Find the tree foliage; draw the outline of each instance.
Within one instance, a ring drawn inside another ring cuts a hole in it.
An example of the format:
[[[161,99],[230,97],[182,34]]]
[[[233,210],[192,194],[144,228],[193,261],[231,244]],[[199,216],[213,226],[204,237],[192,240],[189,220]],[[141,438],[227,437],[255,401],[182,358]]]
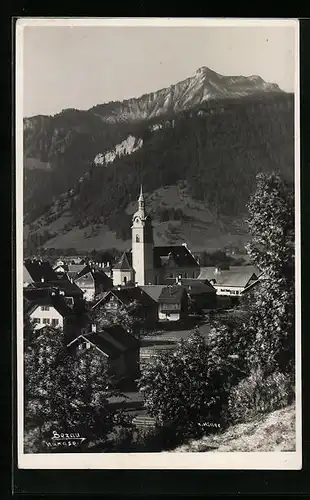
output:
[[[225,421],[224,409],[227,405],[227,400],[230,387],[242,378],[242,369],[229,357],[231,353],[235,353],[238,348],[237,342],[231,342],[233,331],[224,328],[221,332],[217,331],[209,342],[195,329],[187,340],[181,340],[175,351],[158,354],[145,367],[139,382],[139,388],[145,399],[145,406],[150,415],[156,418],[159,425],[162,425],[173,422],[178,432],[185,436],[199,434],[207,421],[212,421],[217,424],[224,425]]]
[[[139,337],[139,331],[142,326],[143,322],[139,315],[139,311],[141,307],[136,300],[132,300],[129,304],[120,304],[115,308],[108,308],[106,304],[99,305],[91,314],[91,318],[94,323],[96,323],[97,327],[99,330],[107,327],[116,325],[120,326],[129,332]]]
[[[294,328],[295,288],[294,277],[294,204],[293,189],[284,182],[278,174],[260,174],[257,179],[257,188],[249,203],[249,217],[248,222],[252,238],[248,246],[248,251],[252,262],[258,266],[263,274],[259,286],[253,289],[252,299],[247,306],[252,310],[247,322],[244,326],[244,331],[249,339],[249,350],[247,356],[249,365],[259,367],[268,374],[277,370],[286,372],[292,370],[294,362],[294,345],[295,341]]]
[[[78,351],[73,356],[64,348],[61,332],[51,328],[46,328],[34,335],[31,343],[26,349],[24,357],[25,389],[25,429],[37,428],[41,438],[53,430],[60,432],[79,432],[85,435],[90,439],[94,437],[98,438],[106,436],[108,427],[112,425],[113,415],[108,409],[108,399],[114,392],[111,386],[107,370],[100,356],[89,350]]]

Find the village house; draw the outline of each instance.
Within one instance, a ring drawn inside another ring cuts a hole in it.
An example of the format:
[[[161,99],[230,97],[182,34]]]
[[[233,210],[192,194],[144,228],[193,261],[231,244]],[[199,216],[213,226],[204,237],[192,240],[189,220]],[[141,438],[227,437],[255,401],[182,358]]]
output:
[[[63,263],[63,262],[58,264],[58,265],[54,267],[54,270],[57,275],[59,279],[64,279],[73,280],[85,269],[87,265],[85,263],[79,264]]]
[[[32,283],[54,281],[58,279],[57,275],[49,262],[36,259],[25,259],[23,267],[23,287],[27,286]]]
[[[98,258],[94,259],[90,259],[88,262],[88,264],[92,267],[102,270],[109,278],[112,278],[112,273],[113,267],[112,262],[110,262],[103,259],[105,258]]]
[[[130,283],[136,284],[140,286],[165,284],[166,278],[175,278],[179,276],[186,278],[197,278],[200,272],[200,268],[198,262],[185,243],[181,245],[158,246],[154,246],[152,221],[150,215],[146,212],[144,196],[141,185],[141,190],[138,202],[138,211],[133,215],[132,224],[132,248],[124,253],[119,261],[113,268],[113,282],[114,286],[123,285]]]
[[[35,299],[29,299],[29,297],[25,297],[26,299],[25,303],[26,307],[25,313],[34,324],[34,329],[36,330],[45,326],[50,326],[58,329],[62,329],[65,338],[69,338],[73,333],[72,331],[74,327],[75,319],[75,313],[72,308],[68,307],[59,295],[49,295],[45,289],[45,293]]]
[[[170,321],[178,321],[184,319],[188,316],[188,296],[185,288],[178,284],[174,285],[164,286],[158,298],[158,312],[159,320]]]
[[[180,277],[175,280],[171,279],[166,280],[167,284],[172,284],[176,283],[182,286],[186,291],[188,295],[189,303],[188,301],[189,309],[189,313],[202,313],[203,310],[213,309],[216,308],[217,302],[216,295],[216,291],[213,285],[207,280],[201,281],[196,279],[182,278]]]
[[[113,288],[113,283],[111,279],[101,270],[95,269],[87,265],[77,276],[74,280],[74,283],[82,290],[84,298],[88,303],[94,301],[97,296]]]
[[[107,364],[109,374],[114,380],[115,383],[125,379],[129,381],[135,380],[139,375],[139,351],[140,345],[137,339],[120,326],[114,326],[98,330],[94,324],[92,327],[93,331],[80,335],[71,341],[67,346],[70,351],[84,351],[88,349],[92,349],[101,355],[103,363]]]
[[[217,295],[222,296],[227,296],[235,298],[246,293],[248,288],[258,281],[262,273],[254,266],[235,266],[225,270],[218,267],[203,267],[197,279],[204,282],[209,281],[215,288]]]
[[[50,292],[54,291],[64,298],[65,303],[69,306],[79,306],[83,301],[83,293],[79,287],[75,284],[67,280],[55,280],[57,281],[42,282],[36,283],[32,283],[26,288],[23,290],[28,291],[28,296],[31,296],[31,291],[35,289],[39,291],[45,289],[50,291]]]
[[[24,311],[35,324],[35,330],[44,326],[49,326],[63,329],[65,339],[70,339],[83,331],[88,323],[88,318],[86,312],[85,303],[82,297],[82,292],[70,282],[65,282],[72,287],[65,289],[62,287],[51,286],[48,284],[33,284],[23,289],[24,305]]]
[[[92,308],[92,311],[95,312],[98,317],[108,311],[117,312],[120,308],[125,307],[129,314],[142,321],[146,324],[152,324],[156,322],[158,318],[157,313],[157,304],[148,294],[143,291],[141,287],[135,286],[133,287],[120,287],[114,288],[104,294]]]

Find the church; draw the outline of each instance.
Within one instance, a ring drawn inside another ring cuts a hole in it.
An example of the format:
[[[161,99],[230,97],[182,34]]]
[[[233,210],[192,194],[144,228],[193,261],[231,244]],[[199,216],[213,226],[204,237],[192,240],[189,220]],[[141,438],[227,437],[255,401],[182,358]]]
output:
[[[138,199],[138,210],[134,213],[132,221],[132,250],[124,252],[119,261],[113,268],[113,286],[132,285],[152,285],[167,284],[166,279],[177,278],[197,278],[200,272],[200,267],[198,262],[188,248],[186,244],[170,246],[154,246],[152,221],[150,215],[146,212],[145,201],[141,185],[140,195]]]

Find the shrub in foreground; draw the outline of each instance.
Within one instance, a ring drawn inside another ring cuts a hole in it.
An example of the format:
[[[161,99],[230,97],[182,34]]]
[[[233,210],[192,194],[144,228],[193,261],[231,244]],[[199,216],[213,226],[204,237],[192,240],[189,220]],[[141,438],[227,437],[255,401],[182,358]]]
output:
[[[228,412],[229,418],[232,423],[245,422],[252,419],[258,415],[274,411],[292,403],[294,398],[294,387],[292,379],[287,375],[280,372],[275,372],[264,378],[263,371],[258,369],[248,377],[243,379],[239,384],[232,388],[228,402]]]

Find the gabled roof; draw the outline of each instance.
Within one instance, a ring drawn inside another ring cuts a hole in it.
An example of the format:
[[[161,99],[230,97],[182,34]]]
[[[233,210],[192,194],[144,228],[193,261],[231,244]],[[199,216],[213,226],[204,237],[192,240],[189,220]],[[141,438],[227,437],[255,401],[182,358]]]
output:
[[[176,303],[181,301],[184,294],[186,293],[184,288],[182,286],[178,285],[173,285],[169,286],[166,286],[163,288],[158,300],[159,303]]]
[[[29,289],[33,288],[42,289],[57,289],[66,293],[64,294],[68,296],[73,295],[81,295],[81,297],[83,293],[79,287],[74,283],[73,283],[69,280],[56,280],[58,281],[43,282],[45,283],[39,282],[41,283],[33,283],[29,285]]]
[[[117,348],[115,345],[105,338],[100,334],[94,333],[89,333],[87,334],[82,334],[77,337],[67,345],[67,348],[73,347],[74,345],[78,345],[83,342],[90,342],[94,346],[100,351],[109,357],[109,358],[114,359],[120,356],[123,350]]]
[[[128,251],[127,251],[123,253],[120,259],[116,264],[114,267],[114,269],[126,270],[132,270],[132,253]]]
[[[78,265],[74,264],[75,265],[69,265],[68,268],[68,276],[70,276],[74,279],[76,279],[90,272],[91,272],[91,267],[87,264]]]
[[[156,302],[158,302],[159,297],[162,291],[162,289],[167,285],[144,285],[139,287],[146,293]]]
[[[64,317],[72,316],[72,309],[65,304],[64,300],[58,297],[47,296],[43,297],[44,296],[41,297],[31,301],[31,303],[28,307],[27,311],[26,311],[29,315],[37,309],[37,307],[44,306],[48,306],[53,307]]]
[[[203,281],[201,281],[197,279],[185,278],[181,278],[180,280],[181,286],[185,288],[187,292],[191,295],[197,295],[209,293],[216,293],[216,291],[212,284],[207,280]],[[175,280],[172,278],[166,278],[166,283],[171,285],[175,284]]]
[[[95,285],[103,285],[103,287],[107,290],[111,289],[113,286],[113,282],[111,278],[107,276],[105,272],[101,269],[93,268],[88,265],[83,267],[85,268],[75,277],[74,281],[76,282],[81,278],[82,278],[88,274],[92,274],[90,275],[94,278]]]
[[[109,277],[106,274],[103,270],[98,269],[97,271],[97,269],[91,272],[97,285],[103,285],[106,290],[113,288],[113,280]]]
[[[174,246],[162,246],[154,247],[154,268],[160,268],[169,264],[169,257],[171,258],[177,267],[199,267],[198,263],[192,254],[189,250],[186,245],[178,245]]]
[[[42,278],[46,281],[50,281],[57,280],[57,275],[49,262],[35,259],[26,259],[24,262],[24,274],[25,272],[24,282],[27,281],[29,274],[34,282],[41,282]]]
[[[28,287],[24,287],[23,290],[24,303],[24,307],[26,311],[31,307],[33,306],[33,303],[42,299],[45,299],[51,295],[51,289],[44,288]]]
[[[113,325],[109,327],[106,327],[101,331],[98,332],[98,334],[108,339],[117,346],[121,346],[122,349],[125,350],[132,348],[137,348],[140,344],[138,340],[131,334],[125,330],[125,329],[118,325]]]
[[[103,297],[100,298],[96,304],[95,303],[92,309],[94,309],[102,302],[106,301],[108,297],[112,294],[119,299],[119,301],[125,305],[129,305],[131,302],[136,301],[142,306],[154,306],[154,301],[148,294],[144,292],[142,288],[137,286],[127,287],[114,288],[105,293]]]
[[[217,273],[214,267],[206,267],[202,268],[199,277],[198,275],[198,280],[215,280],[215,286],[219,285],[224,286],[229,286],[244,287],[248,285],[251,280],[256,280],[260,273],[256,274],[258,269],[252,266],[237,266],[226,270],[221,270]]]

